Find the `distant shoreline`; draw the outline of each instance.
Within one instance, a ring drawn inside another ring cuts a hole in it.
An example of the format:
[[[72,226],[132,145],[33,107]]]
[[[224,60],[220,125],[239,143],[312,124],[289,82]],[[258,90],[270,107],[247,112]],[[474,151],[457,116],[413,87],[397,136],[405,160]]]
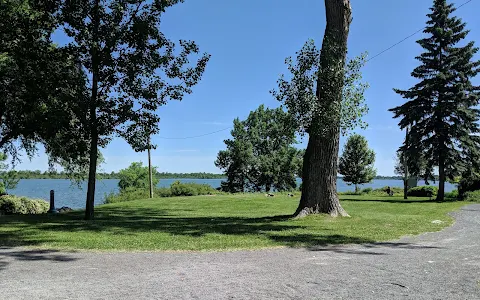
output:
[[[189,177],[157,177],[161,180],[169,179],[168,180],[180,179],[185,180],[183,179],[196,180],[225,180],[228,178],[226,177],[207,177],[203,178]],[[69,178],[65,177],[29,177],[31,178],[23,177],[18,177],[19,179],[24,180],[34,179],[45,180],[69,180]],[[399,177],[377,177],[372,180],[403,180],[403,178]],[[119,180],[119,178],[117,177],[108,177],[104,178],[99,178],[96,180]],[[342,177],[337,177],[337,179],[342,179]]]

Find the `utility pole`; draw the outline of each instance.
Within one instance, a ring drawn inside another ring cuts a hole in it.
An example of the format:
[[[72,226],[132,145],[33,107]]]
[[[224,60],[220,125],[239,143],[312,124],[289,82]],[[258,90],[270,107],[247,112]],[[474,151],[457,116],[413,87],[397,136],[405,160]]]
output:
[[[148,159],[149,177],[149,194],[150,198],[153,198],[153,189],[152,172],[151,155],[151,138],[149,135],[148,150],[147,148],[148,154]]]

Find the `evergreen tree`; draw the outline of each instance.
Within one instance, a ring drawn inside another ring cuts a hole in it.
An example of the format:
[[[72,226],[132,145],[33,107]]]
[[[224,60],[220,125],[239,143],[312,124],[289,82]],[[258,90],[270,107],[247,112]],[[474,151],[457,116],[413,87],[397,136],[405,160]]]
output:
[[[394,90],[408,101],[404,104],[391,109],[395,118],[402,118],[398,125],[403,129],[411,125],[408,145],[402,147],[410,158],[420,154],[426,159],[426,171],[438,166],[439,178],[439,189],[437,200],[444,201],[444,186],[447,178],[452,178],[461,173],[466,167],[468,162],[479,158],[480,137],[475,134],[480,132],[478,123],[480,111],[474,107],[479,103],[480,93],[480,87],[472,85],[471,79],[477,75],[479,71],[480,62],[473,61],[473,57],[478,50],[472,41],[462,46],[458,44],[467,36],[466,24],[452,14],[455,10],[452,4],[447,4],[446,0],[435,0],[424,32],[428,36],[416,42],[426,50],[417,58],[421,64],[413,70],[412,76],[421,81],[408,90]]]
[[[355,185],[355,191],[357,194],[359,190],[358,185],[368,183],[372,181],[376,175],[376,171],[373,165],[375,160],[375,152],[371,149],[368,148],[368,143],[364,136],[354,134],[348,139],[341,157],[339,161],[339,174],[344,175],[343,180],[348,183]]]

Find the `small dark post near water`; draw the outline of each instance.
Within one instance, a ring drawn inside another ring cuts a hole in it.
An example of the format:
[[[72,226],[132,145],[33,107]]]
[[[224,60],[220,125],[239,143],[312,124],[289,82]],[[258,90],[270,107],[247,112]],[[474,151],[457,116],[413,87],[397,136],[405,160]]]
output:
[[[50,214],[54,214],[59,212],[55,209],[54,196],[54,190],[51,190],[50,193],[50,208],[48,212]]]

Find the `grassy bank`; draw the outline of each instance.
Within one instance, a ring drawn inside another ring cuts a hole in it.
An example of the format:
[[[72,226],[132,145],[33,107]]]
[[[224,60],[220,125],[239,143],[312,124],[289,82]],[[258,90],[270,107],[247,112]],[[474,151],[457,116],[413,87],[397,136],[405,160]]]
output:
[[[328,244],[373,242],[393,239],[406,235],[439,230],[453,222],[446,214],[461,207],[464,203],[455,202],[439,203],[420,198],[405,201],[399,197],[363,196],[341,196],[342,204],[352,217],[334,219],[327,216],[313,216],[294,221],[287,216],[295,210],[299,197],[277,196],[271,199],[259,194],[251,195],[224,195],[149,199],[103,205],[96,208],[96,221],[84,221],[82,211],[52,216],[0,216],[0,246],[31,246],[64,249],[129,250],[203,250],[254,249],[268,247],[287,246],[296,247]],[[432,220],[443,220],[443,224],[433,224]]]

